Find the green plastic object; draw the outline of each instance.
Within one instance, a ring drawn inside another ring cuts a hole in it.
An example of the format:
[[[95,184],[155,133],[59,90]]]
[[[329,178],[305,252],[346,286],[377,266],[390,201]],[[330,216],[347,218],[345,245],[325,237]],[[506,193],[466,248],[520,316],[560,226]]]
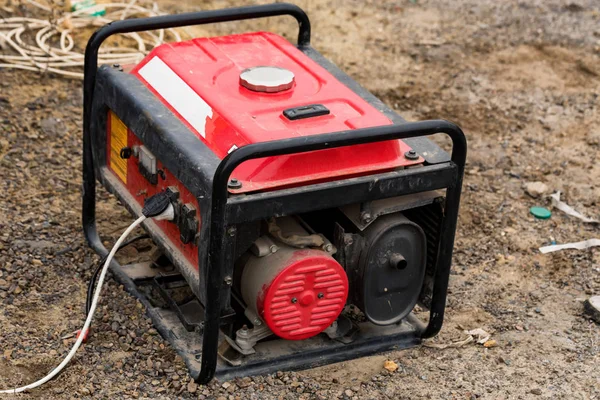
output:
[[[531,207],[530,209],[530,213],[535,217],[539,219],[549,219],[551,216],[551,211],[546,208],[542,207],[536,207]]]
[[[93,0],[71,0],[71,11],[75,12],[76,11],[83,10],[94,7],[98,4]],[[93,17],[99,16],[103,16],[106,14],[106,10],[104,7],[100,7],[100,8],[93,12],[87,12],[86,14]]]

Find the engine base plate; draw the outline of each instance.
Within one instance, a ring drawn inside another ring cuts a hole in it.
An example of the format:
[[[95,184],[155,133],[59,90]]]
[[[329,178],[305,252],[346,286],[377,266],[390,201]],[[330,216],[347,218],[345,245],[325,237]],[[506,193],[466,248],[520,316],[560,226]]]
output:
[[[256,352],[248,356],[236,357],[235,362],[227,361],[220,355],[215,377],[222,381],[240,377],[274,373],[281,370],[301,370],[361,357],[385,351],[414,347],[421,343],[422,324],[414,317],[410,316],[400,324],[386,327],[378,327],[366,322],[357,324],[358,328],[351,343],[346,344],[331,339],[324,334],[300,341],[291,341],[282,339],[259,342],[255,347]],[[156,329],[161,335],[177,352],[183,359],[191,375],[195,380],[199,376],[202,356],[202,334],[197,331],[188,331],[174,310],[167,308],[159,295],[151,290],[153,279],[145,277],[136,279],[136,275],[129,276],[131,269],[126,265],[122,266],[113,261],[111,268],[116,279],[126,290],[143,304]],[[172,273],[172,267],[166,267],[165,272],[158,269],[157,273]],[[226,344],[225,336],[221,334],[221,350]]]

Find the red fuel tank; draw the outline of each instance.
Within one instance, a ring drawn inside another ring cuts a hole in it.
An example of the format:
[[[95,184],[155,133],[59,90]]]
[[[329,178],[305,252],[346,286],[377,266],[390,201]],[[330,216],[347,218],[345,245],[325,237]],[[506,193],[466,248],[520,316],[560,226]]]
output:
[[[221,158],[238,148],[251,143],[392,124],[390,120],[285,39],[272,33],[259,32],[211,38],[200,38],[188,41],[162,45],[153,50],[132,72],[176,115]],[[403,156],[411,148],[402,141],[397,140],[246,161],[235,170],[232,176],[242,183],[241,188],[229,190],[236,193],[250,192],[316,182],[343,176],[355,176],[422,163],[422,158],[410,160]],[[278,69],[263,70],[248,78],[248,70],[267,66]]]

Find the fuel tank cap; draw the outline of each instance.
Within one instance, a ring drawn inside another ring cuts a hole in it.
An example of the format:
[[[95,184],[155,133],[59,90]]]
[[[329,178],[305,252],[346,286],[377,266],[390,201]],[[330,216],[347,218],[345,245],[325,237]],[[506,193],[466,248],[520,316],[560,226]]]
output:
[[[295,79],[294,73],[286,69],[273,66],[259,66],[246,69],[240,73],[240,85],[250,90],[258,92],[275,93],[290,89],[293,86]]]

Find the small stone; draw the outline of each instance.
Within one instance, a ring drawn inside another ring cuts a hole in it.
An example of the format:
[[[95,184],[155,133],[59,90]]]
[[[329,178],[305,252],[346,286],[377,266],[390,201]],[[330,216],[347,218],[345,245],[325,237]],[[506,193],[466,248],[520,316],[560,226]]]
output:
[[[52,136],[60,136],[64,135],[66,131],[65,124],[59,119],[50,117],[52,118],[43,119],[40,123],[40,127],[45,134]]]
[[[344,394],[349,397],[351,397],[353,395],[353,391],[349,389],[348,389],[344,391]]]
[[[535,389],[531,389],[530,393],[536,395],[540,395],[542,394],[542,390],[538,388],[533,388]]]
[[[594,145],[600,145],[600,130],[596,131],[590,131],[586,136],[586,143],[591,146]]]
[[[191,381],[193,382],[189,382],[187,386],[187,389],[189,393],[195,393],[197,391],[198,387],[198,386],[195,382]]]
[[[384,363],[384,368],[389,371],[392,372],[396,371],[398,369],[398,365],[393,361],[389,360],[386,360]]]
[[[222,385],[222,388],[227,389],[232,385],[228,382],[224,382]]]
[[[525,190],[527,194],[534,198],[537,198],[548,192],[548,186],[542,182],[538,181],[534,182],[529,182],[525,184]]]
[[[600,296],[593,296],[586,300],[584,304],[584,308],[587,313],[596,323],[600,324]]]
[[[498,347],[497,341],[492,339],[487,341],[482,345],[486,348]]]

